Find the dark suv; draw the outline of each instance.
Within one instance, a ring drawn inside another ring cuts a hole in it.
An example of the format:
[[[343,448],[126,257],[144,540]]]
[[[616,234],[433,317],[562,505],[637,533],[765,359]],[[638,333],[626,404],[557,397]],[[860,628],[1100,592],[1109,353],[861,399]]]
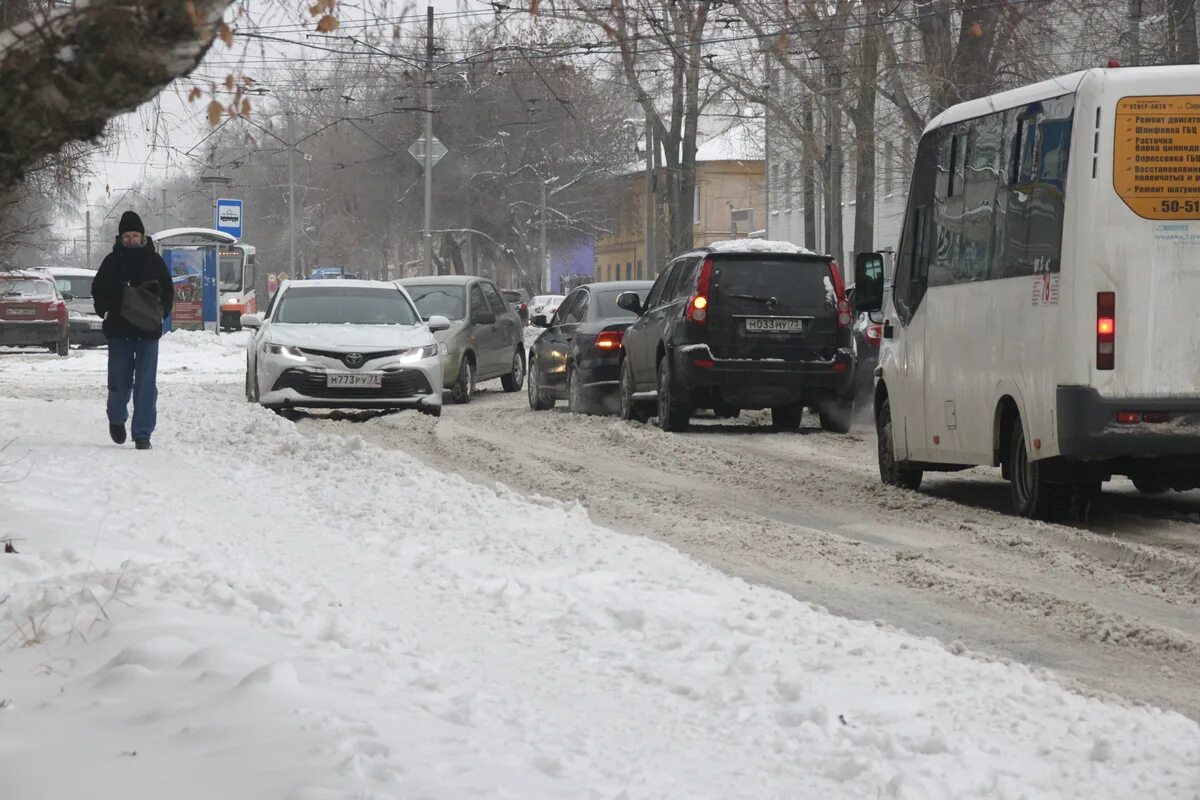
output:
[[[817,410],[823,429],[843,433],[849,431],[853,400],[854,353],[851,311],[836,262],[785,243],[741,240],[721,243],[684,254],[669,262],[642,305],[634,292],[621,296],[619,305],[640,315],[623,338],[619,393],[622,418],[644,421],[653,414],[655,402],[660,426],[667,431],[685,430],[695,409],[711,409],[720,417],[736,416],[741,410],[770,408],[775,428],[798,429],[805,406]]]

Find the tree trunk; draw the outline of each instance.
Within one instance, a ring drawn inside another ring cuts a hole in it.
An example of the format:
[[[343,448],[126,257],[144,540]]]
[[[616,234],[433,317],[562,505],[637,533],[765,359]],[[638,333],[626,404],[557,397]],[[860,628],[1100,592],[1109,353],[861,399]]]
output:
[[[191,72],[212,44],[221,16],[232,0],[194,0],[190,3],[137,0],[94,0],[47,15],[41,15],[0,33],[0,143],[0,192],[18,182],[26,169],[72,141],[97,137],[112,117],[133,110],[178,77]]]
[[[876,173],[876,82],[880,53],[878,33],[874,28],[863,31],[861,72],[858,84],[859,91],[853,117],[855,127],[856,177],[855,195],[856,201],[853,251],[857,253],[874,251],[874,228]]]
[[[1196,0],[1168,0],[1168,13],[1174,39],[1173,43],[1174,61],[1181,64],[1200,62],[1200,50],[1198,50]]]
[[[802,190],[804,209],[804,240],[806,249],[817,251],[817,239],[816,235],[817,225],[815,172],[813,162],[806,147],[800,160]],[[806,92],[802,103],[803,125],[811,142],[814,133],[814,116],[812,96]]]

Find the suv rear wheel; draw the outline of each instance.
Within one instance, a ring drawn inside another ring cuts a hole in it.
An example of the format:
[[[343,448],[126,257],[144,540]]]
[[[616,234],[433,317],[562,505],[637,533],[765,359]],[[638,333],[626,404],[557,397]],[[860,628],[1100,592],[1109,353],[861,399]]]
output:
[[[632,369],[627,358],[621,361],[618,392],[619,406],[619,414],[622,420],[645,423],[649,417],[644,404],[634,400],[634,383]]]
[[[670,356],[665,354],[659,362],[658,375],[658,409],[659,425],[665,432],[678,432],[685,431],[689,425],[691,410],[685,398],[678,397],[683,393],[671,373]]]
[[[823,406],[819,409],[819,416],[822,429],[829,432],[844,434],[849,432],[851,425],[853,413],[853,401],[840,400]]]
[[[923,471],[905,462],[897,461],[893,442],[893,427],[889,401],[885,399],[880,408],[876,422],[878,441],[878,458],[881,481],[886,485],[917,491],[922,481]]]

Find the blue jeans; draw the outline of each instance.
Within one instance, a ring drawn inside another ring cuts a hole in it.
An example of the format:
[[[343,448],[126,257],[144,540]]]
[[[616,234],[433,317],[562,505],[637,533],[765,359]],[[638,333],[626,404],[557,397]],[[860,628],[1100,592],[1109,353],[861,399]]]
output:
[[[156,377],[159,341],[113,338],[108,339],[108,390],[107,413],[110,424],[123,425],[128,418],[128,406],[132,394],[134,408],[132,428],[133,440],[150,439],[156,425],[156,410],[157,394]]]

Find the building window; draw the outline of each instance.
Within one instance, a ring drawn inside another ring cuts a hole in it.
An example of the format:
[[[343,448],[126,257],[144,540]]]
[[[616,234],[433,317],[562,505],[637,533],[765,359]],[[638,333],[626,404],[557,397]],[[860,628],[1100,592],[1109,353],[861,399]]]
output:
[[[625,280],[632,280],[632,262],[627,262],[626,267],[626,273]]]
[[[637,264],[637,279],[642,280],[644,275],[643,268],[643,261],[638,259]]]
[[[697,182],[694,188],[694,206],[693,223],[698,225],[701,221],[700,194],[700,189],[697,175]]]

